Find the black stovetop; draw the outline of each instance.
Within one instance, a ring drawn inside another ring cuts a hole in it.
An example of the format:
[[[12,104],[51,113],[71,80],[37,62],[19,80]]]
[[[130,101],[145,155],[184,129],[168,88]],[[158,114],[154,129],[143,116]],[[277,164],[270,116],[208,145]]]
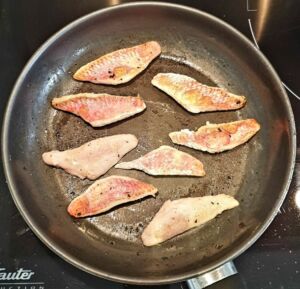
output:
[[[286,87],[294,112],[298,132],[300,128],[300,82],[298,78],[300,63],[300,2],[296,0],[202,0],[187,1],[170,1],[171,2],[183,4],[203,10],[215,15],[233,25],[252,40],[257,43],[262,52],[266,55],[274,66]],[[71,21],[83,15],[101,8],[130,1],[108,0],[104,1],[94,0],[53,0],[49,1],[31,0],[24,1],[0,0],[0,117],[1,123],[7,100],[14,83],[25,63],[38,47],[55,32]],[[245,253],[234,261],[239,274],[213,285],[209,288],[228,288],[232,289],[251,288],[275,288],[300,289],[300,149],[298,144],[296,166],[292,184],[283,206],[272,224],[259,240]],[[15,271],[21,268],[34,272],[29,284],[15,285],[13,280],[9,281],[2,281],[0,276],[0,288],[53,289],[70,288],[74,289],[115,288],[137,288],[142,286],[129,286],[106,281],[83,272],[70,265],[58,257],[47,248],[35,237],[21,217],[13,203],[1,167],[0,174],[0,222],[1,226],[0,249],[0,274],[3,267],[8,271]],[[167,286],[160,286],[157,288],[185,288],[184,282]]]

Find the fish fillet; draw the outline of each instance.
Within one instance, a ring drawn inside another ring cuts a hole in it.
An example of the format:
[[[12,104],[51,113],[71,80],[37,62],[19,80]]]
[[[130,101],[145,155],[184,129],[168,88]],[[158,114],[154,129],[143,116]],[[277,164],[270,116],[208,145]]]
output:
[[[87,178],[93,180],[104,174],[122,158],[127,153],[137,146],[138,142],[137,138],[133,135],[129,134],[120,134],[96,139],[86,143],[79,147],[63,151],[55,151],[45,152],[42,156],[43,160],[46,164],[64,169],[65,171],[82,179]]]
[[[115,85],[128,82],[144,70],[161,52],[161,47],[156,41],[151,41],[132,47],[118,50],[105,55],[81,67],[74,75],[74,79],[82,81],[87,81],[98,84],[104,84]]]
[[[152,84],[166,93],[173,98],[188,111],[194,113],[214,111],[234,110],[243,107],[246,102],[246,98],[243,96],[234,95],[223,88],[207,86],[198,82],[194,79],[185,75],[170,73],[158,73],[152,80]]]
[[[134,169],[141,170],[151,175],[179,175],[200,176],[204,176],[205,172],[203,168],[203,164],[199,160],[188,154],[171,147],[167,146],[162,146],[157,149],[152,151],[145,155],[135,160],[128,162],[124,162],[120,163],[115,166],[116,168],[125,169]]]
[[[173,237],[193,228],[201,225],[215,218],[219,214],[220,214],[225,210],[232,209],[240,204],[233,197],[223,194],[213,196],[208,196],[192,198],[184,198],[172,201],[168,200],[163,205],[146,228],[142,234],[142,240],[145,246],[152,246],[163,242]]]
[[[232,149],[246,142],[256,134],[260,130],[260,126],[258,122],[254,119],[248,119],[226,123],[216,124],[208,124],[199,128],[196,132],[185,129],[177,132],[173,132],[169,134],[170,137],[173,143],[186,146],[197,150],[206,151],[210,153],[218,153],[223,151]]]
[[[71,216],[78,217],[85,217],[102,213],[118,205],[140,199],[150,195],[155,196],[157,190],[154,186],[132,178],[121,176],[111,176],[100,180],[99,180],[92,184],[84,193],[73,200],[68,207],[68,212]]]
[[[119,121],[134,115],[144,110],[146,106],[144,102],[140,97],[124,96],[118,96],[106,94],[80,93],[81,94],[63,96],[52,100],[52,105],[57,109],[73,113],[92,125],[94,127],[99,127]]]

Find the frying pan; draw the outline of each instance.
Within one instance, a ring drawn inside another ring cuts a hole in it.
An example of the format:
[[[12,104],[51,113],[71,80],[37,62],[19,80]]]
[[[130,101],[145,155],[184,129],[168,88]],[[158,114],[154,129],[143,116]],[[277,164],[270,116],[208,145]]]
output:
[[[278,77],[265,57],[240,33],[215,17],[191,8],[166,3],[138,2],[97,11],[72,23],[56,34],[40,48],[25,67],[14,88],[8,104],[3,128],[2,151],[7,181],[13,198],[24,219],[35,233],[47,246],[64,259],[81,269],[101,277],[124,283],[147,284],[169,283],[187,279],[212,271],[238,256],[257,240],[276,215],[287,193],[293,170],[295,158],[295,126],[289,101]],[[202,160],[207,174],[202,178],[180,177],[152,177],[138,171],[126,171],[111,169],[106,176],[115,174],[131,176],[155,185],[159,190],[158,198],[148,198],[134,203],[121,206],[105,214],[83,219],[73,219],[66,212],[67,204],[93,182],[83,181],[60,170],[46,166],[41,159],[42,152],[54,149],[64,150],[75,147],[98,137],[120,133],[133,133],[140,139],[138,147],[123,158],[124,161],[132,160],[163,144],[172,145],[168,136],[168,132],[186,128],[195,129],[209,121],[216,123],[248,118],[256,118],[262,126],[261,131],[249,142],[233,150],[219,154],[211,155],[187,148],[179,148]],[[143,246],[140,239],[141,232],[165,200],[219,194],[219,192],[234,196],[240,201],[240,206],[224,213],[202,227],[194,229],[160,245],[148,248]],[[72,74],[82,65],[108,52],[148,41],[156,39],[162,46],[162,55],[151,64],[147,70],[129,83],[115,87],[79,82],[72,79]],[[246,107],[238,111],[190,114],[164,93],[151,86],[150,81],[157,72],[175,72],[189,75],[206,84],[224,87],[236,94],[246,95],[248,101]],[[54,110],[49,103],[53,97],[80,92],[103,92],[120,95],[141,95],[146,102],[147,110],[138,116],[98,129],[93,128],[74,115]]]

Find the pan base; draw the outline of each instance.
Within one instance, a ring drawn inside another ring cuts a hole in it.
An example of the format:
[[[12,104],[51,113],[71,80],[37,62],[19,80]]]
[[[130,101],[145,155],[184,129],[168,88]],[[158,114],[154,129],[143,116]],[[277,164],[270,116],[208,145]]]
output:
[[[146,111],[129,119],[101,128],[93,128],[78,117],[68,113],[53,110],[49,122],[50,129],[48,133],[49,147],[61,150],[73,148],[93,139],[110,135],[125,133],[135,134],[139,140],[138,146],[124,157],[122,161],[133,160],[162,145],[170,145],[190,154],[202,161],[206,172],[206,177],[153,177],[139,171],[129,170],[111,169],[104,177],[111,175],[122,175],[132,177],[152,184],[158,188],[159,192],[156,198],[150,197],[133,203],[122,205],[106,213],[92,217],[74,220],[79,230],[93,238],[100,239],[103,234],[110,238],[113,245],[115,239],[121,239],[128,242],[136,242],[141,244],[140,236],[144,228],[166,200],[187,197],[196,197],[223,193],[234,196],[237,194],[245,173],[246,162],[249,150],[247,143],[231,151],[212,155],[181,146],[173,145],[168,136],[170,132],[187,128],[194,130],[203,125],[208,121],[212,123],[218,123],[236,120],[243,117],[243,110],[226,112],[201,113],[197,115],[189,113],[170,97],[151,85],[151,80],[158,72],[171,72],[185,74],[192,77],[205,84],[215,86],[217,85],[202,73],[185,63],[176,61],[176,57],[162,56],[151,64],[149,68],[130,83],[116,87],[112,87],[76,82],[70,76],[61,85],[62,94],[83,92],[108,93],[119,95],[140,95],[145,100],[147,107]],[[82,193],[92,182],[88,180],[83,181],[66,173],[59,169],[53,169],[54,176],[67,205],[75,197]],[[214,227],[214,220],[209,224]]]

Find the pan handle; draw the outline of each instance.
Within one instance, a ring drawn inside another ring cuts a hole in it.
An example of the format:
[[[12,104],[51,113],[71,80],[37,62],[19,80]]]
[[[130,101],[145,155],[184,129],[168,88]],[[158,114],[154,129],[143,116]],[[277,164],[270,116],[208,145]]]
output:
[[[231,260],[221,266],[209,272],[186,281],[189,289],[201,289],[206,287],[221,280],[230,276],[238,273],[234,264]]]

